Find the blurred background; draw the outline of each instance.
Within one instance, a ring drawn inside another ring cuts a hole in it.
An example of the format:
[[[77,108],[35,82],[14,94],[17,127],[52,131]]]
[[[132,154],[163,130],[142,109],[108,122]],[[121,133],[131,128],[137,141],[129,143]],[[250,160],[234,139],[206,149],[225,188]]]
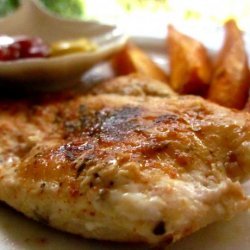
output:
[[[165,37],[166,33],[166,27],[167,23],[172,23],[178,28],[205,43],[211,47],[216,48],[220,42],[222,36],[220,31],[218,36],[217,31],[226,20],[233,18],[237,21],[240,28],[244,31],[250,31],[250,0],[210,0],[206,1],[194,0],[185,1],[187,0],[35,0],[41,2],[42,5],[50,11],[58,15],[68,18],[91,20],[96,20],[107,23],[114,23],[121,27],[126,32],[131,35],[142,36],[148,35],[156,37]],[[0,17],[7,15],[14,11],[19,5],[21,0],[0,0]],[[249,35],[246,40],[250,40]],[[250,44],[250,41],[246,43]]]
[[[128,16],[131,23],[138,21],[139,18],[147,23],[153,23],[157,22],[160,23],[168,21],[175,22],[190,22],[198,20],[202,22],[212,22],[219,24],[232,17],[238,20],[239,24],[242,29],[247,29],[250,19],[250,0],[211,0],[207,1],[193,0],[185,1],[187,0],[36,0],[41,2],[47,8],[51,11],[65,17],[85,19],[95,19],[107,22],[117,22],[119,23],[128,22]],[[19,0],[0,0],[0,16],[3,16],[11,12],[17,8],[19,4]]]

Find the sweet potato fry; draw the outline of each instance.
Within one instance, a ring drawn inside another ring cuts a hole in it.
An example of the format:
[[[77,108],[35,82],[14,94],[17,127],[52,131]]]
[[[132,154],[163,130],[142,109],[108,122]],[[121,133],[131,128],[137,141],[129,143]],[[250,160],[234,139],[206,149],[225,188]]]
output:
[[[210,82],[211,76],[211,72],[212,66],[205,47],[199,42],[194,39],[179,32],[171,25],[169,25],[168,28],[167,46],[170,64],[170,83],[173,89],[180,93],[185,94],[198,94],[203,95],[207,90]]]
[[[154,79],[159,80],[164,82],[168,82],[168,78],[165,72],[143,51],[138,47],[132,43],[129,43],[113,58],[112,62],[113,68],[116,74],[119,75],[126,75],[132,73],[141,73],[146,76],[152,77]]]
[[[209,99],[217,103],[230,108],[235,108],[239,109],[243,108],[247,100],[249,85],[249,73],[248,66],[247,55],[243,38],[242,33],[237,26],[234,20],[230,20],[225,23],[225,37],[223,46],[216,59],[214,72],[210,88],[208,94],[208,99]]]
[[[250,90],[248,93],[248,98],[246,104],[244,108],[244,111],[250,112]]]

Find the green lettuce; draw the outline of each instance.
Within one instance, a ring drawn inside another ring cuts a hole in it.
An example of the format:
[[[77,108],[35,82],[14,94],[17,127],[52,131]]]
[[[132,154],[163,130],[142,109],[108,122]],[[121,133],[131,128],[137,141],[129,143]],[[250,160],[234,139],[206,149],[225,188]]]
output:
[[[84,6],[85,8],[84,0],[40,0],[44,5],[47,8],[51,11],[55,13],[64,17],[73,18],[81,18],[84,16],[85,10]],[[19,5],[20,0],[0,0],[0,16],[4,16],[14,11]]]
[[[0,16],[4,16],[11,12],[18,7],[19,3],[19,0],[0,0]]]
[[[84,6],[84,0],[59,0],[55,1],[47,0],[40,0],[48,9],[55,13],[60,15],[64,17],[75,18],[80,18],[84,16],[85,9]]]

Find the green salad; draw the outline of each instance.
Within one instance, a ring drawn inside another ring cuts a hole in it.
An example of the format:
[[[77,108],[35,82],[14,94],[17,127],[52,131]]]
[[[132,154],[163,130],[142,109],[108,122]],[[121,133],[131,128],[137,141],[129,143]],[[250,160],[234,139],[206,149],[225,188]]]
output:
[[[40,0],[46,7],[55,13],[56,13],[65,17],[76,18],[80,18],[84,16],[84,9],[85,11],[84,5],[84,1],[82,0],[59,0],[55,1],[47,0]]]
[[[65,17],[76,18],[81,18],[84,16],[85,10],[84,5],[85,1],[83,0],[38,0],[43,3],[45,7],[49,9],[51,11],[57,14]],[[12,12],[19,6],[20,0],[0,0],[0,16],[4,16]]]
[[[0,0],[0,16],[4,16],[11,12],[18,7],[19,3],[19,0]]]

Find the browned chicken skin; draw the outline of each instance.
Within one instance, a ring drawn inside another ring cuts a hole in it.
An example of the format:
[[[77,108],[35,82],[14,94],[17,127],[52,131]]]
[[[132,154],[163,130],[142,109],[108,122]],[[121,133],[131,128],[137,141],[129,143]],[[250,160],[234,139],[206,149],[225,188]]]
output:
[[[0,109],[0,199],[30,217],[60,229],[90,238],[120,241],[143,242],[156,243],[162,241],[173,242],[215,221],[232,217],[235,213],[249,208],[249,199],[244,193],[238,181],[248,177],[250,170],[250,114],[229,110],[194,96],[177,96],[166,86],[166,97],[148,96],[151,92],[142,84],[140,93],[128,96],[117,87],[117,81],[127,81],[128,86],[136,77],[138,82],[143,81],[150,86],[151,80],[134,76],[109,82],[109,95],[101,92],[107,90],[107,85],[103,84],[98,90],[84,95],[61,99],[52,98],[39,101],[30,100],[14,102],[1,102]],[[112,94],[112,83],[115,87]]]

